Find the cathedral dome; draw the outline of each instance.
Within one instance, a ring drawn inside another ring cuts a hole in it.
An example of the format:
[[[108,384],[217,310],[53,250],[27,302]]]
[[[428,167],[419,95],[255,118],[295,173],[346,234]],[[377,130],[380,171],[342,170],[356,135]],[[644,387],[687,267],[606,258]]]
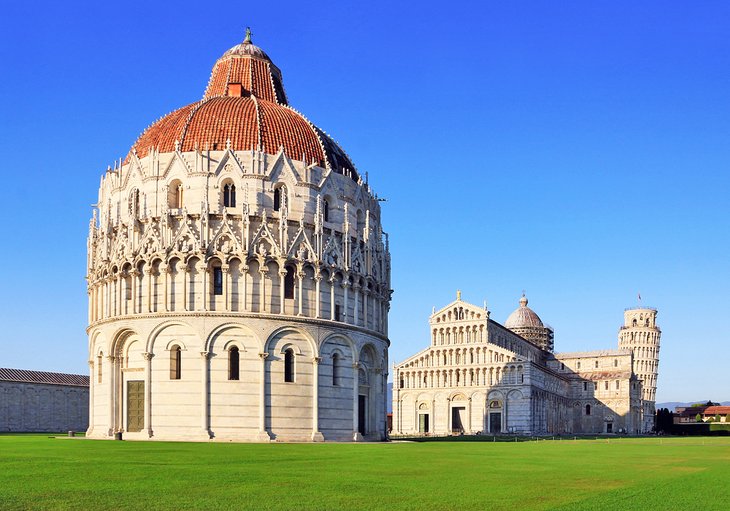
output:
[[[529,327],[544,327],[543,323],[537,314],[527,306],[528,301],[525,295],[523,294],[520,300],[520,306],[510,314],[504,325],[507,328],[511,329]]]
[[[251,43],[250,32],[246,31],[246,40],[228,50],[215,62],[203,99],[171,112],[148,127],[135,142],[130,152],[141,158],[146,156],[152,149],[164,153],[176,151],[213,150],[257,150],[276,155],[282,148],[291,158],[332,170],[358,181],[358,174],[348,156],[329,136],[300,113],[290,107],[284,90],[280,71],[264,51]]]

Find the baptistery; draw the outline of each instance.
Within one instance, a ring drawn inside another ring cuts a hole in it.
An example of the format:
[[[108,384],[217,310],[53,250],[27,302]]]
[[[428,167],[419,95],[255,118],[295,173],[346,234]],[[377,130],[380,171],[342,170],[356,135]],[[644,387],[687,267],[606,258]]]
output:
[[[386,436],[386,389],[388,358],[388,313],[391,294],[388,238],[382,229],[379,199],[338,144],[288,103],[280,71],[264,51],[252,43],[248,30],[244,41],[225,52],[215,63],[202,99],[167,114],[144,130],[127,155],[104,173],[89,229],[88,258],[90,401],[89,438],[260,441],[381,440]]]

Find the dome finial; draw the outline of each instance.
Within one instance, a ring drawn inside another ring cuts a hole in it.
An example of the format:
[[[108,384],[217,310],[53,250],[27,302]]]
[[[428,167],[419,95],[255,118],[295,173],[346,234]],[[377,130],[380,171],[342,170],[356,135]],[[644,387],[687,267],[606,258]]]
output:
[[[461,299],[461,290],[457,290],[457,301],[460,301]]]
[[[252,41],[251,40],[252,33],[250,27],[246,27],[245,37],[243,43],[249,43],[249,45]]]
[[[525,289],[524,291],[523,289],[521,298],[519,302],[522,307],[526,307],[528,303],[528,301],[525,294]]]

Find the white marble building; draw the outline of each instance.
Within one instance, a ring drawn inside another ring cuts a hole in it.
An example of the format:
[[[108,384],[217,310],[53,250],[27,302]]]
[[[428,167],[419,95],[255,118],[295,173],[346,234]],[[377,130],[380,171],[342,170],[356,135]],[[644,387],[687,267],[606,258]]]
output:
[[[490,311],[463,301],[458,293],[457,300],[431,315],[429,322],[431,333],[431,345],[394,367],[392,432],[397,435],[476,433],[497,434],[638,433],[650,430],[653,425],[654,393],[658,364],[659,329],[655,325],[656,309],[626,309],[624,326],[620,330],[620,349],[577,353],[552,354],[553,332],[528,305],[525,295],[504,326],[490,319]],[[634,317],[641,318],[641,325],[634,321]]]
[[[146,129],[126,157],[103,175],[88,238],[89,348],[91,380],[89,437],[106,439],[121,431],[126,439],[166,439],[268,441],[306,441],[380,439],[385,438],[390,264],[387,235],[382,232],[378,199],[338,144],[288,104],[279,70],[247,34],[245,41],[227,51],[215,64],[203,99],[170,113]]]

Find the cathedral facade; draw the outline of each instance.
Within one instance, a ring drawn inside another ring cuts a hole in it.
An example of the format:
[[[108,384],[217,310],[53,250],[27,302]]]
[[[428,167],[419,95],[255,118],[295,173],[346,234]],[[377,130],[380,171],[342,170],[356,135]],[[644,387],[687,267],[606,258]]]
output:
[[[391,295],[389,241],[381,228],[379,200],[340,147],[328,135],[288,104],[281,73],[265,52],[252,43],[248,32],[244,42],[228,50],[216,61],[202,99],[168,114],[145,129],[127,156],[103,174],[88,241],[90,408],[89,437],[143,439],[271,441],[347,441],[385,438],[388,353],[388,314]]]
[[[553,353],[554,333],[527,304],[524,294],[519,305],[503,325],[491,320],[489,310],[462,301],[459,293],[456,300],[429,317],[431,345],[394,367],[392,432],[397,435],[492,434],[512,433],[528,435],[626,433],[635,434],[650,431],[653,425],[660,331],[656,324],[656,310],[648,308],[626,309],[619,335],[619,349],[574,353]]]

